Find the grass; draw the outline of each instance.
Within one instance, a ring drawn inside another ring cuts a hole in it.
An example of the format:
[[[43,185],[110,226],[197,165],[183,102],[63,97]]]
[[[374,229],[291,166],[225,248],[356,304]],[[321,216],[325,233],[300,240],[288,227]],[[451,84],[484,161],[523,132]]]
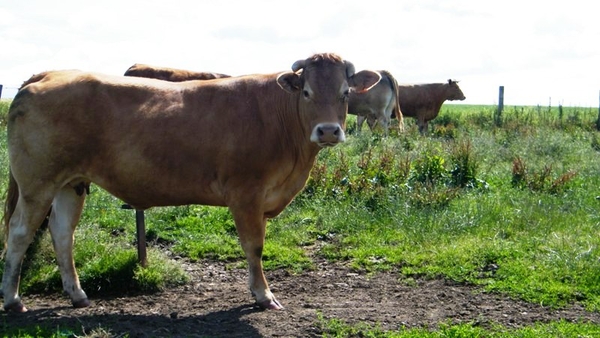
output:
[[[321,316],[319,325],[324,333],[323,337],[333,338],[352,337],[395,338],[463,338],[477,337],[500,338],[518,337],[519,338],[536,338],[540,337],[551,338],[578,337],[596,337],[600,335],[600,326],[586,323],[573,323],[565,321],[561,321],[544,324],[540,323],[533,326],[515,329],[499,326],[495,326],[489,329],[478,326],[474,323],[454,324],[442,323],[439,329],[435,330],[430,330],[426,328],[404,328],[394,331],[383,331],[378,326],[373,327],[368,325],[362,324],[351,326],[345,324],[337,319],[329,320],[324,320]]]
[[[31,328],[7,328],[0,331],[0,338],[71,338],[75,337],[98,338],[107,338],[116,337],[111,332],[101,327],[90,330],[82,330],[67,328],[52,328],[41,324],[42,325],[37,325]],[[130,336],[126,334],[117,336],[125,338]],[[3,328],[1,324],[0,323],[0,328]]]
[[[305,189],[280,216],[269,222],[263,260],[266,268],[299,271],[313,268],[314,255],[333,261],[348,261],[356,270],[397,270],[403,278],[445,278],[474,285],[526,301],[557,308],[580,302],[590,311],[600,311],[600,219],[598,215],[600,176],[600,138],[595,128],[598,109],[562,107],[506,107],[500,116],[491,106],[445,105],[439,117],[432,122],[429,137],[419,136],[414,120],[406,119],[407,131],[384,138],[366,131],[356,136],[353,116],[349,116],[348,141],[339,147],[322,150]],[[194,260],[211,259],[246,265],[231,216],[225,208],[198,206],[156,208],[146,212],[150,260],[149,268],[140,268],[135,261],[135,224],[133,212],[120,208],[121,202],[94,185],[76,234],[76,260],[85,291],[114,289],[116,283],[149,292],[187,282],[186,275],[166,252]],[[358,330],[366,337],[462,337],[483,335],[493,337],[568,336],[572,333],[584,337],[598,332],[598,326],[560,322],[513,330],[506,328],[483,329],[472,325],[449,325],[436,331],[404,330],[394,333],[344,326],[335,322],[325,324],[332,337],[355,335],[353,330]],[[22,280],[22,293],[59,292],[61,286],[48,235],[43,233],[29,255]],[[0,160],[8,164],[5,137],[0,137]],[[4,127],[7,104],[0,102],[0,124]],[[0,174],[6,176],[8,167],[3,165]]]

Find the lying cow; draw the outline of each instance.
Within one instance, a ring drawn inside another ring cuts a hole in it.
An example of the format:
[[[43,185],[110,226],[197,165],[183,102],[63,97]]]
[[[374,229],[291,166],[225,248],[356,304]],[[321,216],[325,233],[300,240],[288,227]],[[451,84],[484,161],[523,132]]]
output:
[[[27,311],[18,293],[21,268],[25,252],[50,209],[48,224],[56,253],[64,290],[70,297],[74,307],[88,307],[90,303],[80,284],[73,258],[73,242],[74,230],[81,214],[88,187],[93,182],[138,210],[159,206],[198,204],[229,207],[249,266],[249,287],[257,302],[262,308],[277,309],[283,308],[268,287],[261,261],[267,220],[280,214],[304,186],[320,149],[343,142],[349,90],[367,91],[380,80],[380,74],[370,71],[355,72],[354,65],[334,54],[317,54],[292,64],[292,72],[234,77],[208,81],[169,82],[152,79],[104,75],[77,71],[54,71],[35,75],[22,86],[13,101],[7,116],[8,146],[10,170],[5,212],[6,237],[4,274],[2,279],[4,310],[18,312]]]
[[[370,124],[371,130],[374,130],[376,124],[380,126],[387,135],[390,122],[390,115],[398,119],[400,130],[403,130],[403,115],[399,103],[398,96],[398,84],[395,78],[387,70],[379,70],[382,77],[380,82],[370,90],[366,92],[351,92],[349,100],[348,113],[350,114],[357,115],[357,131],[361,131],[364,120],[368,118],[376,123]]]
[[[411,85],[403,84],[398,85],[400,106],[403,116],[416,118],[418,127],[421,134],[425,134],[428,130],[428,122],[432,120],[438,116],[441,106],[447,100],[463,100],[466,98],[458,85],[458,81],[450,80],[446,83],[410,84]],[[368,124],[372,128],[376,125],[377,121],[372,117],[367,119]],[[394,113],[389,116],[394,119]]]
[[[208,72],[199,72],[163,67],[159,67],[136,63],[128,69],[124,74],[126,76],[152,78],[174,82],[179,82],[191,80],[206,80],[231,77],[230,75]]]

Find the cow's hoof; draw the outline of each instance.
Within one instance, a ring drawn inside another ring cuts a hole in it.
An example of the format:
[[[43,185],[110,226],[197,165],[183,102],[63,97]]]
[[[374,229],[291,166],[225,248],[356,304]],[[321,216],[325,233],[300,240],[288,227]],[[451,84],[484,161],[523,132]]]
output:
[[[258,306],[259,306],[264,309],[277,310],[282,310],[285,308],[275,299],[271,300],[266,300],[261,302],[257,302]]]
[[[74,308],[84,308],[90,306],[90,301],[86,298],[76,301],[73,301],[72,304]]]
[[[26,308],[20,301],[15,303],[9,304],[4,306],[5,311],[9,312],[22,313],[29,311]]]

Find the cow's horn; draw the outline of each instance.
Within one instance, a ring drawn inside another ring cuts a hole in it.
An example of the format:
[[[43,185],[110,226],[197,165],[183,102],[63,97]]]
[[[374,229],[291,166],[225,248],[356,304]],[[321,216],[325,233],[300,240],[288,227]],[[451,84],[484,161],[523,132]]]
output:
[[[351,62],[344,60],[344,62],[346,65],[346,73],[348,78],[352,77],[355,73],[355,68],[353,64]]]
[[[294,62],[292,66],[292,70],[293,72],[297,72],[299,70],[304,68],[306,60],[299,60],[295,62]]]

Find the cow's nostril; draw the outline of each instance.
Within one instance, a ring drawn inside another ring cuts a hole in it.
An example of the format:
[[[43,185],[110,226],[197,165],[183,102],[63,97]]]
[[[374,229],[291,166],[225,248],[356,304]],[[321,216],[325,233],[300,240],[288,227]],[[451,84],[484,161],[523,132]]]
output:
[[[335,123],[323,123],[316,126],[313,130],[311,137],[311,141],[315,142],[319,144],[332,145],[345,141],[345,137],[344,132],[340,125]]]
[[[320,126],[317,130],[320,136],[327,134],[334,135],[338,134],[339,128],[338,126],[326,125],[324,125],[324,126]]]

